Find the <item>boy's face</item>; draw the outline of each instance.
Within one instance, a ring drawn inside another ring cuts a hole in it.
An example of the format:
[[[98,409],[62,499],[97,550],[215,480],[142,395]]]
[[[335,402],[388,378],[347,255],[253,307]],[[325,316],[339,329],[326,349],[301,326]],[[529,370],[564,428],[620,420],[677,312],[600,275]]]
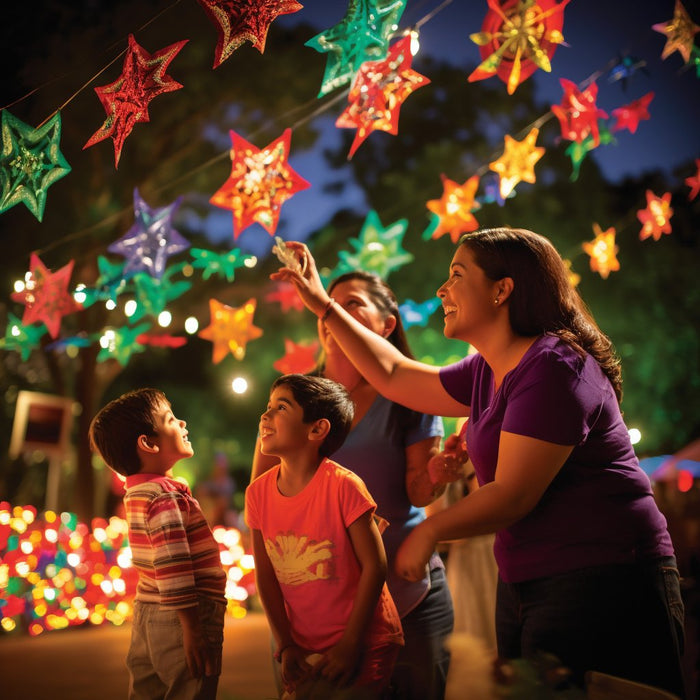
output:
[[[303,409],[295,400],[291,391],[287,386],[282,385],[274,389],[270,396],[266,411],[262,414],[259,425],[261,451],[265,454],[276,456],[283,456],[308,445],[308,433],[310,426],[303,421]]]
[[[169,404],[163,403],[158,408],[154,416],[156,428],[156,435],[151,438],[152,442],[159,447],[159,464],[162,468],[163,473],[167,472],[178,460],[193,456],[194,452],[187,436],[186,422],[175,417]]]

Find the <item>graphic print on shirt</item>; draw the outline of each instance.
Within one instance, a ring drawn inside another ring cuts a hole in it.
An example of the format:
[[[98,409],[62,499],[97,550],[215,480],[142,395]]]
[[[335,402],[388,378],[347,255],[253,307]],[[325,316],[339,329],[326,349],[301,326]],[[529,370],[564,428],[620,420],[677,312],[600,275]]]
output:
[[[294,586],[313,581],[333,578],[333,544],[331,540],[315,541],[306,536],[301,536],[291,533],[281,533],[275,536],[274,541],[270,539],[265,539],[265,546],[270,560],[276,572],[279,583]]]

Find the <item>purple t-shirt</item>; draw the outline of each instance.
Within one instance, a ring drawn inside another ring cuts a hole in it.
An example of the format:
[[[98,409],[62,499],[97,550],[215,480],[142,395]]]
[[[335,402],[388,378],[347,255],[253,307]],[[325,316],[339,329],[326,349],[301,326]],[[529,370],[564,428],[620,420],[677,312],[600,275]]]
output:
[[[572,347],[553,335],[537,338],[514,369],[507,373],[498,391],[494,392],[493,372],[478,353],[440,370],[440,378],[448,394],[471,408],[466,434],[467,447],[480,484],[494,481],[501,430],[562,445],[574,445],[573,451],[534,509],[517,523],[497,533],[494,549],[501,578],[507,582],[518,582],[592,566],[640,561],[674,554],[665,519],[655,503],[649,479],[640,467],[633,449],[611,384],[592,356],[580,357]]]

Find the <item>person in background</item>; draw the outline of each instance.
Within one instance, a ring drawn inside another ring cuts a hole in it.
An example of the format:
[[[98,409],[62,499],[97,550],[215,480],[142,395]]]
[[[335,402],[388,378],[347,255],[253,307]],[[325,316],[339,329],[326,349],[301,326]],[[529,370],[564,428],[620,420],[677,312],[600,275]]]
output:
[[[349,431],[355,408],[346,390],[335,381],[292,373],[274,381],[266,411],[261,415],[259,431],[262,453],[277,457],[281,462],[251,483],[246,491],[246,519],[252,533],[258,591],[275,639],[285,691],[297,699],[320,698],[350,700],[378,700],[388,684],[402,638],[400,619],[386,586],[386,557],[374,513],[376,506],[360,478],[327,457],[341,445]]]
[[[450,656],[444,645],[453,628],[453,610],[441,557],[433,550],[421,575],[409,582],[395,573],[394,560],[400,544],[425,517],[424,507],[442,494],[447,480],[456,479],[459,475],[433,481],[427,467],[429,460],[439,452],[443,429],[440,417],[410,410],[383,397],[356,369],[321,319],[318,323],[318,333],[324,356],[316,374],[336,380],[347,389],[356,407],[351,431],[343,446],[330,457],[359,475],[377,503],[377,513],[390,523],[382,535],[389,565],[387,584],[400,613],[405,641],[396,664],[391,686],[394,697],[404,700],[439,700],[443,699]],[[361,270],[341,275],[330,284],[329,291],[356,322],[397,348],[404,355],[411,356],[394,293],[388,285],[376,275]],[[252,480],[279,461],[261,453],[258,446],[253,464]]]
[[[226,600],[224,595],[226,575],[221,564],[218,546],[196,500],[186,485],[172,477],[172,468],[180,460],[194,455],[185,421],[176,418],[165,395],[157,389],[140,389],[125,394],[104,406],[92,420],[89,431],[90,442],[111,469],[126,478],[124,503],[133,564],[139,574],[127,664],[130,674],[129,699],[137,700],[172,697],[196,700],[215,700],[220,673]]]
[[[412,359],[362,325],[324,289],[306,245],[287,241],[287,248],[306,262],[303,273],[284,266],[270,278],[293,283],[307,307],[318,316],[356,368],[383,396],[416,410],[447,416],[469,417],[465,439],[480,487],[449,508],[419,523],[402,543],[393,562],[398,572],[411,582],[421,577],[438,542],[496,532],[495,553],[499,569],[496,624],[499,656],[508,659],[550,653],[570,669],[573,682],[583,686],[586,672],[593,670],[664,688],[683,698],[682,658],[684,614],[674,550],[665,519],[654,499],[649,479],[640,467],[619,407],[622,394],[621,369],[610,340],[599,328],[574,287],[570,285],[564,261],[545,237],[527,230],[502,227],[463,235],[450,264],[448,279],[437,292],[443,304],[445,337],[463,340],[478,351],[442,369]]]

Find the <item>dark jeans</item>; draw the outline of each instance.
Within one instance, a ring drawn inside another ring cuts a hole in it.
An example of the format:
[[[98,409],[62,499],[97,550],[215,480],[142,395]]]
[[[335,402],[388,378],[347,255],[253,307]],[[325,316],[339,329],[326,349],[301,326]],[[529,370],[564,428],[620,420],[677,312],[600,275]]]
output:
[[[592,567],[554,576],[509,585],[499,580],[496,617],[499,656],[505,658],[533,657],[537,652],[547,652],[557,657],[572,673],[572,681],[582,687],[585,671],[594,670],[666,689],[685,698],[681,661],[684,645],[683,606],[675,557],[666,557],[645,564]]]
[[[431,587],[425,599],[413,610],[401,620],[404,634],[405,646],[401,648],[392,679],[390,697],[399,700],[443,700],[450,657],[444,645],[447,638],[452,632],[454,623],[453,607],[443,568],[436,568],[431,571]]]

